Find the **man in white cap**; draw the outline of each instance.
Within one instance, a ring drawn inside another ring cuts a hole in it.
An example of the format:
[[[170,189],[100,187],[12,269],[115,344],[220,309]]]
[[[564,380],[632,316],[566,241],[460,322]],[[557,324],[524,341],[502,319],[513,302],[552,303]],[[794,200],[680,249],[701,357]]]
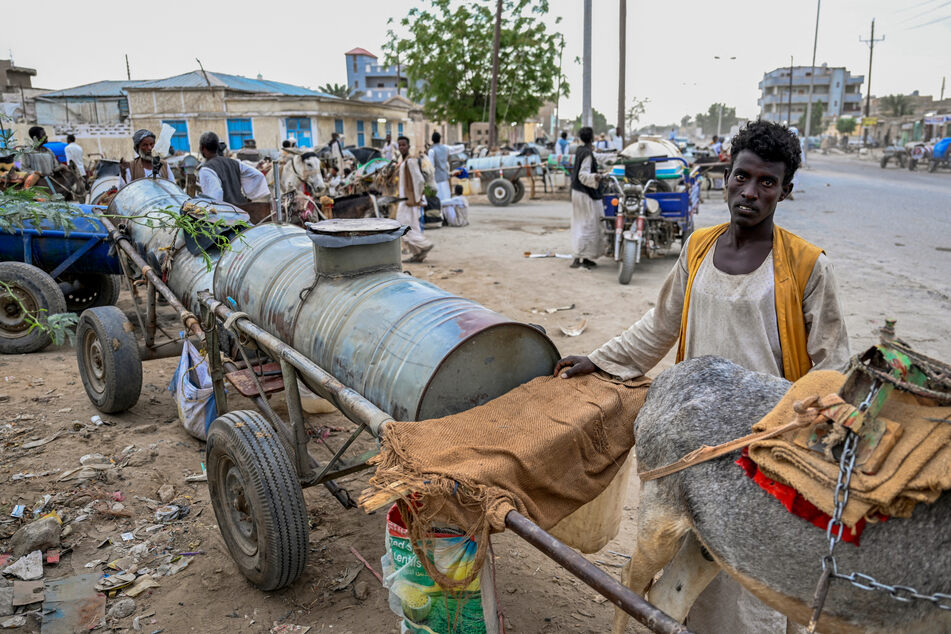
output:
[[[152,176],[154,165],[152,151],[157,138],[150,130],[140,129],[133,134],[133,146],[137,156],[130,164],[123,159],[120,163],[119,187],[121,188],[132,181]],[[157,177],[174,182],[166,163],[162,160]]]

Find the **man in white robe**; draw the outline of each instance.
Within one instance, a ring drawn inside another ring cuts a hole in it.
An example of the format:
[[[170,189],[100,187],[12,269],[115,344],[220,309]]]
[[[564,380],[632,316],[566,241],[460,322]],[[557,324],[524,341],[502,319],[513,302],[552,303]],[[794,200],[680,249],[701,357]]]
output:
[[[409,155],[410,145],[409,139],[401,135],[398,139],[398,148],[401,159],[399,170],[399,196],[401,200],[398,206],[396,220],[402,224],[410,227],[409,231],[403,235],[403,243],[409,251],[411,256],[405,262],[419,263],[424,260],[433,247],[432,242],[424,236],[420,228],[420,207],[424,197],[425,179],[420,168],[418,159]]]
[[[604,254],[603,208],[598,189],[601,176],[597,171],[597,164],[592,146],[593,130],[589,127],[582,127],[578,134],[583,144],[576,151],[571,181],[572,218],[571,223],[571,241],[573,260],[570,268],[594,269],[597,265],[595,260]]]

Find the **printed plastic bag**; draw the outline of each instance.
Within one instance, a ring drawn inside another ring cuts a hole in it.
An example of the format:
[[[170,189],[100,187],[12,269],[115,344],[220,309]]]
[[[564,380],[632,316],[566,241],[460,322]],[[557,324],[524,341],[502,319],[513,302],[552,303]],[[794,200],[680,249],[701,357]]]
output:
[[[192,344],[185,340],[182,355],[168,388],[176,403],[179,417],[188,433],[202,440],[206,440],[209,426],[217,417],[217,409],[207,360],[203,358]]]
[[[386,552],[382,559],[384,585],[389,591],[389,605],[392,611],[402,617],[401,630],[402,634],[499,634],[497,601],[494,590],[494,576],[488,556],[479,576],[463,591],[446,592],[429,576],[413,551],[409,535],[398,508],[394,503],[387,515]],[[464,532],[450,528],[434,528],[426,545],[427,552],[431,548],[433,560],[439,570],[454,579],[464,579],[470,574],[477,549],[476,542],[465,537]]]

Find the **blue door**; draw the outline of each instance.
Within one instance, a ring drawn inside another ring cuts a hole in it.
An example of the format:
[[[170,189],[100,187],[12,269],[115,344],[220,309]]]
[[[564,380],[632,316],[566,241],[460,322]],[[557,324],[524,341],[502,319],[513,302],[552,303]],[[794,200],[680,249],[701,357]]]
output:
[[[313,147],[311,128],[311,119],[304,117],[294,117],[285,119],[287,138],[296,140],[297,147],[302,148],[309,148]]]
[[[243,118],[239,119],[227,119],[228,139],[228,147],[233,151],[241,149],[244,144],[244,140],[253,138],[252,123],[250,118]]]
[[[357,136],[356,143],[357,147],[362,147],[365,145],[364,122],[363,120],[356,120],[356,126]]]
[[[189,153],[190,148],[187,130],[187,124],[185,120],[163,120],[162,123],[170,126],[176,130],[171,139],[171,148],[177,151]]]

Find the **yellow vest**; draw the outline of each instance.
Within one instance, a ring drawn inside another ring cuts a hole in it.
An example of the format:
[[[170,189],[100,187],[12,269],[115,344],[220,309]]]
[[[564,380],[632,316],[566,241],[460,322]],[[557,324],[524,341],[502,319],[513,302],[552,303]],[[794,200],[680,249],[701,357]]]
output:
[[[802,303],[806,286],[819,255],[823,251],[800,237],[778,226],[774,226],[772,248],[774,272],[774,291],[778,328],[785,379],[795,382],[810,370],[813,364],[807,349],[807,338]],[[729,222],[717,226],[695,230],[689,240],[687,259],[688,275],[683,306],[677,357],[678,363],[684,359],[686,329],[692,284],[703,260],[718,238],[729,228]]]

